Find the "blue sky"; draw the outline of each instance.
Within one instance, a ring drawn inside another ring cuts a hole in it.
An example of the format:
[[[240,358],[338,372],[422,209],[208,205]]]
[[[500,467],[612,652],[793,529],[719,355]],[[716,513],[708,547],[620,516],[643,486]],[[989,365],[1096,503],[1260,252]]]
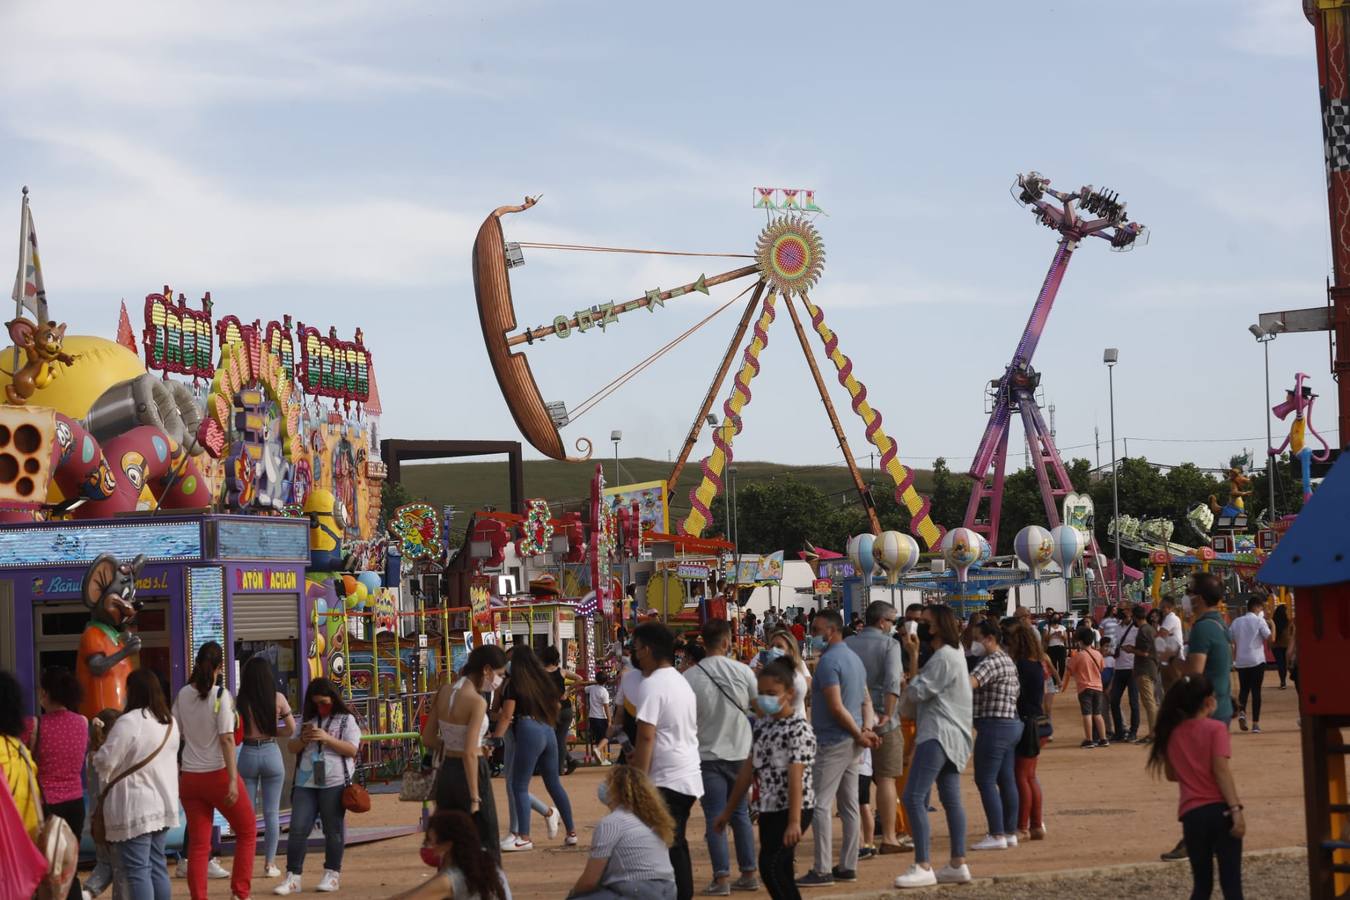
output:
[[[1321,305],[1328,263],[1326,207],[1312,30],[1294,0],[1142,0],[1130,4],[1058,3],[406,3],[357,1],[316,4],[117,4],[4,6],[0,19],[10,40],[0,66],[0,221],[18,222],[19,186],[30,185],[52,310],[78,333],[113,334],[123,297],[139,330],[141,299],[166,282],[246,321],[288,313],[314,326],[363,327],[379,375],[385,437],[512,438],[517,435],[486,362],[473,301],[468,254],[477,225],[493,207],[542,192],[538,208],[507,220],[508,239],[749,253],[765,217],[749,205],[753,185],[815,188],[829,262],[815,294],[907,461],[925,466],[939,453],[964,469],[984,428],[982,387],[1007,364],[1053,251],[1055,239],[1007,196],[1016,173],[1037,168],[1062,188],[1109,184],[1152,231],[1150,245],[1122,255],[1092,241],[1075,257],[1036,358],[1067,454],[1092,456],[1095,425],[1109,459],[1105,346],[1119,346],[1115,420],[1133,455],[1213,465],[1264,440],[1261,352],[1245,328],[1263,311]],[[624,432],[623,454],[663,458],[679,444],[735,323],[731,309],[563,434],[566,438]],[[736,451],[739,457],[818,465],[841,459],[786,315],[772,331]],[[524,323],[684,281],[725,261],[531,251],[512,281]],[[726,288],[530,351],[547,398],[576,403],[733,295]],[[1335,404],[1324,336],[1284,335],[1270,349],[1276,392],[1301,368],[1324,395],[1319,422],[1334,439]],[[835,388],[854,451],[866,457],[862,429]]]

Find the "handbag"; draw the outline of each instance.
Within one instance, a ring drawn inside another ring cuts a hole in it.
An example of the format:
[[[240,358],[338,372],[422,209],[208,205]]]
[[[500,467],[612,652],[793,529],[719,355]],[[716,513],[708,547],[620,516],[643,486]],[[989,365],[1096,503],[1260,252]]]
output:
[[[39,887],[49,868],[49,864],[30,837],[5,779],[0,778],[0,860],[4,860],[0,866],[6,877],[5,887],[12,891],[6,896],[29,897]]]
[[[106,825],[103,808],[106,797],[114,785],[143,768],[155,759],[166,745],[174,727],[170,724],[166,729],[164,737],[158,747],[149,755],[110,780],[102,789],[90,817],[90,830],[91,836],[97,846],[103,846],[107,845],[106,830]]]
[[[43,816],[35,841],[37,850],[47,862],[47,871],[38,886],[34,896],[40,900],[64,900],[76,875],[78,860],[78,840],[67,822],[58,816],[39,813]],[[29,772],[29,797],[36,803],[41,796],[41,789],[31,757],[21,750],[19,754]],[[34,722],[34,750],[39,745],[40,733],[38,722]]]
[[[344,756],[344,771],[345,783],[341,798],[342,805],[345,810],[355,813],[364,813],[369,811],[371,807],[371,802],[369,794],[365,787],[352,780],[352,764],[350,758]]]
[[[1024,728],[1015,748],[1015,755],[1022,758],[1034,758],[1040,755],[1041,749],[1041,739],[1048,736],[1051,729],[1050,719],[1043,715],[1021,717]],[[1042,729],[1048,729],[1043,734]]]

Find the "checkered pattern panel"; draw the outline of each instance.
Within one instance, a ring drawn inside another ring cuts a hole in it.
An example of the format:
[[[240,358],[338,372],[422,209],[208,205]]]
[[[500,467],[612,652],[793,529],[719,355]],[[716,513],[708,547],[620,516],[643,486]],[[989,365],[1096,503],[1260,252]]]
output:
[[[1326,157],[1329,171],[1350,171],[1350,102],[1344,100],[1335,99],[1328,101],[1325,112]]]

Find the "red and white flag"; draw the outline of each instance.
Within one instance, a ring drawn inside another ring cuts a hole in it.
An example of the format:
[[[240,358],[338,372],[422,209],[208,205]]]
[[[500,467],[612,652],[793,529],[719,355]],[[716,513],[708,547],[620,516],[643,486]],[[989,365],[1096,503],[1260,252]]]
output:
[[[12,297],[16,304],[30,311],[39,323],[48,322],[48,308],[36,234],[25,187],[21,212],[20,257]]]

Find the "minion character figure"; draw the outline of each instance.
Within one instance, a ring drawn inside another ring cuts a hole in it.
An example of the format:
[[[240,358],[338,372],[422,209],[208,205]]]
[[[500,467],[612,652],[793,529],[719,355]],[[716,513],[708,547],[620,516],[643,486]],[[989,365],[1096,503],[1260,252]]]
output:
[[[307,495],[304,506],[304,513],[310,520],[310,567],[312,571],[321,572],[341,571],[343,563],[342,536],[346,527],[346,511],[342,503],[338,501],[332,492],[324,489],[314,489]]]
[[[146,464],[144,456],[136,451],[127,451],[120,460],[120,467],[130,483],[136,490],[138,494],[145,488],[146,478]]]

